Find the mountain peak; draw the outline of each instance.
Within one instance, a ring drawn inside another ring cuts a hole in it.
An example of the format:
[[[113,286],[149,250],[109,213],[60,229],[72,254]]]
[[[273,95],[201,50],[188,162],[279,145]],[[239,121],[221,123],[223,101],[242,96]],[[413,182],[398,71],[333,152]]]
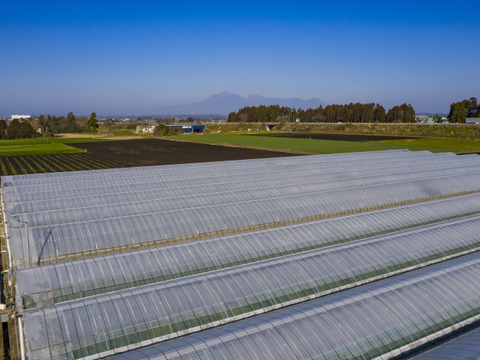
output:
[[[311,108],[316,108],[320,105],[326,105],[320,99],[312,98],[309,100],[303,100],[296,98],[290,98],[286,99],[280,98],[270,98],[257,95],[251,95],[245,98],[237,94],[233,94],[225,90],[217,94],[211,96],[204,101],[187,104],[171,106],[161,106],[156,112],[157,114],[180,115],[193,113],[197,115],[204,114],[220,114],[225,115],[233,111],[237,111],[241,108],[246,106],[275,105],[306,109]]]
[[[205,100],[220,100],[228,98],[235,95],[226,90],[223,91],[217,94],[215,94],[211,96],[207,99]]]

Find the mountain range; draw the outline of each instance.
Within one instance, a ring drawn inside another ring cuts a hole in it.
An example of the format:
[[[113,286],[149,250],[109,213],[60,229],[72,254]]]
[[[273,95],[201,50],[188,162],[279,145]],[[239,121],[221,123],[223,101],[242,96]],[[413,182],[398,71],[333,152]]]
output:
[[[298,98],[270,98],[257,95],[253,95],[246,97],[231,93],[227,91],[212,95],[203,101],[179,105],[171,105],[161,106],[151,111],[158,115],[184,115],[188,114],[201,115],[227,115],[231,112],[237,111],[241,108],[246,106],[273,105],[279,105],[299,109],[317,108],[321,105],[323,106],[327,104],[318,98],[312,98],[307,100],[303,100]]]

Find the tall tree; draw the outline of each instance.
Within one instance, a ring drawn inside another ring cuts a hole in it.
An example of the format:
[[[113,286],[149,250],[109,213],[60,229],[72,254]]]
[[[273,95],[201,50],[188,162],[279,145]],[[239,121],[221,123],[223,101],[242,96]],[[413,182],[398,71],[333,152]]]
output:
[[[450,106],[450,111],[448,115],[449,122],[454,123],[465,123],[468,112],[467,104],[467,100],[464,100],[459,102],[453,103]]]
[[[239,117],[237,113],[235,112],[230,112],[227,119],[227,122],[239,122]]]
[[[25,139],[34,137],[35,133],[35,132],[32,126],[27,122],[23,121],[24,122],[21,122],[18,130],[16,138],[21,139]]]
[[[98,122],[96,118],[96,113],[94,112],[92,112],[90,117],[87,122],[87,131],[94,132],[96,132],[99,126]]]
[[[50,132],[49,125],[50,127],[49,121],[48,119],[49,115],[46,117],[42,114],[37,118],[38,125],[43,136],[48,140],[50,133]]]
[[[13,119],[10,123],[7,128],[7,138],[10,139],[16,139],[20,128],[20,123],[18,119]]]
[[[8,137],[7,136],[7,128],[8,128],[6,120],[2,119],[0,121],[0,139]]]
[[[49,135],[51,137],[55,136],[53,135],[60,132],[60,124],[58,120],[55,116],[47,115],[47,119]]]
[[[388,111],[386,117],[386,123],[411,123],[415,122],[415,112],[412,106],[409,104],[403,103],[405,104],[395,106]]]
[[[65,117],[63,121],[64,123],[62,131],[68,133],[72,133],[81,132],[81,130],[78,124],[77,123],[77,119],[73,112],[69,112],[67,116]]]
[[[386,116],[386,112],[384,107],[378,104],[377,104],[374,111],[374,122],[379,123],[384,123],[385,121]]]
[[[480,117],[480,107],[476,98],[472,96],[469,100],[465,99],[461,101],[450,104],[450,110],[448,116],[449,121],[455,123],[464,123],[467,117]]]
[[[467,109],[467,117],[476,117],[479,107],[477,100],[475,97],[472,97],[468,100],[466,100],[465,105]]]

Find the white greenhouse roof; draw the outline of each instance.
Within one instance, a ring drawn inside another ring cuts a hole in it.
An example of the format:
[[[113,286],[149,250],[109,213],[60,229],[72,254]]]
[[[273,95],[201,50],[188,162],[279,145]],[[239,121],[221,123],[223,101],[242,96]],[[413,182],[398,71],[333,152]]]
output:
[[[480,214],[480,195],[475,194],[454,198],[334,218],[258,231],[153,248],[143,250],[102,256],[37,267],[24,268],[17,271],[18,285],[18,295],[22,297],[24,306],[28,308],[81,298],[87,293],[93,295],[109,292],[116,289],[130,288],[150,283],[154,283],[196,274],[298,253],[385,234],[400,234],[404,232],[412,239],[416,239],[416,231],[404,231],[408,229],[426,229],[431,232],[438,228],[442,237],[444,228],[461,230],[466,221],[471,221],[476,227],[477,217],[468,215]],[[457,237],[456,241],[445,240],[444,248],[439,243],[437,250],[432,252],[432,259],[437,258],[448,248],[464,251],[463,247],[475,248],[477,240],[475,236],[470,241]],[[418,256],[417,251],[424,252],[414,243],[410,256]]]
[[[480,328],[475,328],[459,336],[449,339],[445,343],[414,356],[411,357],[412,360],[475,360],[480,359]]]
[[[123,359],[218,359],[367,358],[395,356],[480,320],[480,157],[397,150],[389,151],[249,160],[2,177],[2,207],[6,224],[9,254],[16,285],[16,305],[22,320],[28,359],[93,359],[108,355]]]
[[[267,359],[372,359],[379,356],[398,355],[403,351],[411,349],[412,344],[422,345],[422,339],[439,332],[447,333],[456,324],[478,317],[480,277],[480,260],[476,254],[467,256],[327,296],[216,328],[111,357],[113,359],[147,359],[151,360],[170,359],[257,359],[259,353]]]

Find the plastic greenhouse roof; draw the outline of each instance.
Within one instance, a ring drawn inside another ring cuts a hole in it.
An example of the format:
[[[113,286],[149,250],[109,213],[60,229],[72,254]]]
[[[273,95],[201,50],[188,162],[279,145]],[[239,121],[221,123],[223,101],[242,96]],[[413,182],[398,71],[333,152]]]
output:
[[[461,197],[341,217],[253,232],[215,238],[124,253],[116,254],[37,267],[26,268],[17,270],[18,287],[17,295],[21,297],[26,307],[44,306],[64,301],[126,288],[178,278],[192,274],[201,273],[296,253],[383,234],[392,233],[418,226],[439,223],[440,237],[453,231],[452,238],[459,235],[454,233],[460,225],[467,224],[466,229],[476,224],[475,217],[471,217],[466,220],[444,221],[480,213],[480,195],[469,195]],[[439,243],[437,250],[432,252],[432,260],[442,257],[441,252],[449,249],[451,255],[466,250],[462,247],[474,248],[477,244],[475,234],[470,239],[457,237],[455,242]],[[412,256],[419,257],[426,249],[419,249],[414,243]],[[415,232],[407,231],[408,236],[416,239]],[[396,235],[395,239],[402,238]]]
[[[134,189],[126,190],[122,188],[112,193],[82,196],[74,196],[68,193],[62,198],[13,203],[7,207],[9,214],[14,215],[42,211],[84,208],[109,205],[119,205],[123,203],[136,203],[151,200],[158,200],[167,205],[172,203],[171,198],[182,198],[185,203],[190,196],[196,200],[190,200],[190,204],[195,204],[210,198],[219,192],[226,195],[219,198],[216,202],[228,200],[227,195],[241,196],[245,199],[251,199],[255,196],[262,197],[283,194],[279,191],[284,191],[292,195],[310,191],[331,190],[349,186],[349,187],[370,185],[392,181],[396,174],[388,174],[372,175],[369,170],[368,174],[360,175],[354,178],[327,180],[322,185],[319,181],[319,175],[282,176],[276,179],[270,176],[263,179],[257,179],[248,181],[235,179],[228,182],[204,184],[200,184],[196,181],[187,186],[180,186],[167,188],[154,183],[149,183],[149,189]],[[411,165],[408,169],[409,173],[401,177],[406,180],[421,176],[418,172],[410,171]],[[455,166],[455,170],[467,172],[476,166],[463,164],[461,168]],[[258,187],[258,181],[262,181],[262,188]],[[424,170],[433,169],[427,165]],[[213,197],[210,202],[217,198]]]
[[[108,172],[99,177],[99,171],[78,172],[78,177],[67,176],[71,173],[58,173],[46,183],[38,182],[31,177],[23,179],[27,175],[3,177],[2,180],[4,196],[8,204],[18,202],[60,198],[67,196],[78,196],[104,194],[135,190],[164,189],[193,186],[198,185],[240,183],[251,181],[268,180],[274,178],[292,178],[291,182],[300,175],[321,175],[328,178],[349,177],[356,177],[362,174],[365,170],[381,167],[387,168],[401,164],[402,160],[411,166],[416,162],[422,161],[428,167],[430,162],[452,161],[458,164],[460,160],[449,154],[409,153],[401,153],[401,157],[390,154],[379,159],[359,158],[343,161],[339,167],[338,159],[333,158],[325,165],[319,156],[292,157],[299,160],[295,162],[291,161],[289,165],[277,166],[273,163],[260,169],[247,166],[248,163],[236,164],[236,168],[226,167],[221,167],[216,163],[209,163],[211,166],[200,171],[189,167],[194,164],[170,165],[168,171],[159,167],[135,168],[136,172],[131,171],[125,174],[116,172]],[[463,156],[461,162],[472,162],[478,164],[478,157],[470,156]],[[249,185],[258,187],[258,182]],[[305,159],[311,160],[304,164]]]
[[[102,255],[107,251],[114,249],[126,251],[160,244],[177,239],[185,239],[197,237],[201,235],[213,235],[223,231],[233,231],[246,230],[269,224],[279,224],[354,211],[364,211],[382,207],[464,193],[480,191],[480,173],[467,176],[457,175],[410,181],[306,194],[190,208],[137,215],[121,216],[104,219],[31,227],[11,228],[13,261],[16,266],[22,266],[28,263],[29,253],[33,263],[39,263],[63,261],[78,257],[88,257]],[[25,236],[27,229],[30,246],[28,246]]]
[[[203,173],[211,171],[220,171],[228,174],[233,169],[237,171],[251,170],[259,168],[264,170],[266,168],[278,170],[284,168],[288,169],[299,165],[304,166],[313,163],[318,165],[333,164],[338,161],[347,162],[352,162],[376,159],[412,157],[416,158],[434,156],[449,157],[455,157],[450,153],[433,154],[427,151],[421,151],[413,152],[406,150],[389,150],[370,152],[334,154],[276,158],[268,158],[214,162],[141,167],[119,168],[58,173],[47,173],[16,176],[4,176],[5,179],[14,186],[22,185],[45,184],[63,181],[60,179],[68,179],[80,183],[85,180],[103,179],[110,178],[118,179],[135,177],[139,174],[153,174],[159,176],[163,175],[167,177],[177,178],[183,176],[191,177],[195,174]]]
[[[89,343],[97,350],[103,346],[103,341],[97,340],[100,333],[105,338],[115,338],[119,344],[132,345],[158,338],[165,339],[272,310],[295,304],[351,286],[358,285],[364,281],[378,279],[399,271],[410,270],[422,264],[448,256],[458,255],[459,251],[478,250],[480,243],[480,216],[476,216],[398,233],[274,259],[169,281],[68,302],[24,312],[25,325],[33,352],[48,347],[72,349],[74,354],[81,352],[81,342]],[[55,322],[59,323],[62,334],[53,341],[45,338],[49,325]],[[98,311],[98,307],[105,310],[102,325],[94,324],[92,318],[83,316],[91,311]],[[129,329],[146,329],[135,336],[127,336]],[[480,271],[480,260],[476,254],[475,259]],[[471,285],[480,284],[480,277]],[[456,305],[459,301],[445,304]],[[114,335],[123,332],[121,336]]]
[[[113,194],[101,195],[88,198],[95,204],[85,204],[86,198],[77,198],[84,202],[81,206],[77,206],[70,196],[64,196],[61,201],[43,201],[48,207],[57,204],[58,209],[48,211],[43,208],[36,211],[22,214],[15,214],[9,210],[11,224],[27,220],[30,226],[50,225],[129,215],[143,214],[171,210],[238,202],[243,201],[265,199],[305,194],[314,194],[318,192],[372,185],[453,175],[458,176],[462,175],[467,176],[480,173],[480,163],[446,167],[443,163],[441,168],[435,168],[431,165],[417,165],[421,170],[412,171],[412,165],[406,165],[402,168],[395,167],[393,172],[389,172],[382,168],[376,171],[370,170],[367,175],[360,176],[348,179],[336,179],[326,180],[321,176],[301,177],[284,185],[279,185],[268,187],[268,180],[262,181],[262,186],[258,188],[258,182],[252,189],[231,190],[231,183],[223,186],[211,184],[212,191],[206,194],[204,185],[201,192],[198,188],[193,189],[175,188],[170,191],[162,188],[155,191],[131,192],[121,192]],[[29,202],[28,205],[40,203]]]
[[[480,162],[477,156],[464,156],[460,160],[447,154],[423,154],[407,153],[401,158],[389,158],[377,159],[373,162],[367,158],[362,160],[358,159],[351,163],[342,162],[340,166],[336,161],[327,166],[317,162],[305,164],[295,163],[282,170],[276,170],[276,167],[262,169],[257,171],[237,165],[237,171],[212,168],[201,173],[193,172],[182,173],[176,177],[175,172],[176,168],[170,168],[170,172],[157,173],[152,171],[148,172],[139,167],[136,176],[126,176],[115,173],[99,178],[94,177],[88,180],[77,180],[61,176],[68,173],[62,173],[46,184],[38,183],[30,179],[31,185],[15,185],[23,180],[23,176],[2,177],[4,186],[3,191],[9,213],[25,212],[17,204],[36,201],[70,198],[80,198],[111,194],[121,194],[127,192],[146,192],[154,190],[161,190],[167,194],[160,197],[193,195],[206,192],[212,192],[257,189],[261,180],[262,187],[273,187],[285,185],[296,185],[304,183],[364,177],[372,173],[393,173],[408,169],[418,170],[427,169],[448,169],[448,165],[457,164],[457,166],[478,166]],[[183,165],[176,165],[181,170],[185,170]],[[93,176],[97,171],[87,171]],[[316,156],[307,156],[307,158],[319,158]],[[58,208],[65,208],[65,203]]]
[[[382,151],[378,152],[294,157],[2,177],[2,204],[8,249],[15,284],[17,311],[29,359],[95,358],[113,355],[129,359],[219,359],[366,358],[394,356],[480,319],[480,156],[401,151]]]
[[[439,345],[432,349],[418,355],[410,357],[413,360],[467,360],[480,359],[480,327],[467,332],[444,343]]]
[[[369,284],[215,328],[111,357],[117,359],[255,359],[261,356],[266,359],[320,358],[325,359],[360,358],[372,358],[387,354],[395,355],[420,344],[429,336],[450,331],[452,326],[478,318],[480,311],[480,260],[477,254],[473,254]],[[63,349],[55,348],[55,354],[60,354]],[[87,355],[87,349],[83,349],[83,356]],[[61,328],[65,324],[61,322],[57,325]]]

